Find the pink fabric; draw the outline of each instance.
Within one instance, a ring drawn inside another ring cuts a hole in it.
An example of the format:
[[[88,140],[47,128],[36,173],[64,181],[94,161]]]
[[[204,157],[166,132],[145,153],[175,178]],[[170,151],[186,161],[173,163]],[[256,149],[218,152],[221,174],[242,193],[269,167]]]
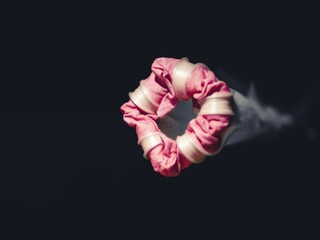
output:
[[[135,128],[137,134],[138,140],[143,138],[147,134],[154,132],[161,132],[157,125],[156,120],[170,112],[178,103],[178,99],[172,87],[172,75],[174,67],[180,59],[160,57],[154,60],[151,66],[151,73],[149,77],[140,82],[149,90],[149,97],[153,104],[157,106],[157,110],[156,114],[150,114],[146,113],[140,109],[130,100],[122,105],[120,109],[123,115],[124,121],[131,127]],[[186,130],[197,144],[210,153],[214,153],[218,150],[221,143],[221,133],[229,126],[232,116],[220,115],[210,115],[198,116],[194,119],[190,121]],[[153,169],[164,176],[178,176],[182,170],[193,164],[180,153],[176,141],[161,133],[162,144],[157,145],[148,152],[147,155],[151,162]],[[230,90],[224,81],[218,81],[212,71],[203,65],[197,65],[189,75],[186,84],[186,92],[189,98],[193,100],[194,106],[198,107],[197,100],[201,99],[215,92],[230,92]]]

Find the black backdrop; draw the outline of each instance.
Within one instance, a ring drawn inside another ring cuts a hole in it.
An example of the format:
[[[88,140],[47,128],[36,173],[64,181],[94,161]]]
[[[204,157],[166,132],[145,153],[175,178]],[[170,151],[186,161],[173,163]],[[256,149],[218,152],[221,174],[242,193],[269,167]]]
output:
[[[230,77],[244,87],[253,82],[262,101],[283,110],[291,109],[318,90],[318,56],[317,15],[311,6],[298,4],[220,5],[186,4],[182,7],[157,3],[153,7],[148,5],[98,6],[14,6],[4,20],[3,35],[5,43],[2,47],[5,53],[1,83],[0,178],[1,208],[4,227],[14,233],[22,232],[54,235],[63,230],[70,236],[87,234],[92,239],[94,234],[106,237],[113,232],[120,236],[136,233],[150,236],[163,236],[200,234],[217,236],[219,232],[261,236],[272,235],[277,229],[284,235],[291,233],[304,235],[315,228],[315,223],[309,219],[316,214],[316,195],[318,187],[317,162],[319,158],[318,97],[314,97],[309,107],[305,109],[302,124],[271,140],[250,141],[234,147],[224,149],[218,156],[206,159],[203,164],[190,167],[174,178],[166,178],[154,172],[149,161],[142,158],[142,151],[136,143],[136,133],[123,122],[120,107],[128,98],[128,92],[136,88],[140,80],[149,76],[152,61],[158,57],[187,57],[193,62],[203,62],[227,82]]]

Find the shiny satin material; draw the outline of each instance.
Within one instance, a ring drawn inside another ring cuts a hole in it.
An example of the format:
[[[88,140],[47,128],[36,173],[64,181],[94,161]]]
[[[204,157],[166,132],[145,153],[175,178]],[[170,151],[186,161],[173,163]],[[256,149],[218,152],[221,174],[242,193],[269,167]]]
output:
[[[185,91],[185,84],[188,77],[188,76],[195,66],[195,64],[188,62],[190,61],[186,58],[182,58],[176,65],[173,71],[172,82],[173,87],[177,97],[181,100],[187,100],[189,99]]]
[[[158,145],[162,143],[162,138],[161,140],[160,134],[159,132],[156,132],[149,134],[139,141],[138,144],[140,144],[144,152],[143,156],[145,157],[143,158],[147,158],[146,155],[151,149]]]
[[[213,93],[213,94],[199,101],[200,109],[198,113],[198,115],[221,114],[228,115],[234,115],[234,113],[231,106],[230,100],[233,94],[229,93]]]
[[[178,103],[179,99],[174,88],[182,88],[183,84],[178,83],[173,86],[172,80],[174,69],[182,59],[169,58],[161,57],[154,60],[151,66],[151,74],[139,83],[148,91],[146,99],[154,106],[153,111],[145,112],[147,108],[133,102],[131,99],[120,107],[125,122],[131,127],[135,128],[138,138],[138,142],[142,147],[144,151],[144,156],[149,159],[154,170],[164,176],[176,176],[180,174],[181,170],[190,166],[194,163],[199,163],[205,159],[201,155],[213,155],[221,150],[223,133],[227,130],[232,120],[232,114],[215,114],[199,115],[190,121],[185,131],[185,134],[176,138],[180,140],[176,140],[171,138],[162,133],[157,124],[157,120],[162,118],[168,114]],[[194,107],[201,109],[199,102],[206,102],[205,98],[215,93],[231,94],[231,91],[224,81],[218,81],[212,71],[203,64],[195,64],[191,71],[179,76],[185,76],[184,83],[184,91],[183,96],[193,100]],[[145,142],[147,136],[158,136],[155,138],[150,138],[150,141]],[[191,150],[186,150],[186,146],[190,146]],[[161,144],[159,139],[161,137]]]
[[[157,109],[157,107],[151,102],[150,97],[148,99],[148,90],[143,87],[144,86],[140,84],[140,85],[135,91],[131,92],[128,94],[130,98],[139,108],[148,113],[155,113]]]
[[[181,151],[184,156],[191,162],[195,164],[198,164],[202,162],[205,158],[207,154],[207,153],[202,151],[198,148],[197,144],[194,143],[192,139],[188,134],[189,133],[186,133],[181,136],[178,136],[176,140],[176,141],[178,145],[179,151]]]

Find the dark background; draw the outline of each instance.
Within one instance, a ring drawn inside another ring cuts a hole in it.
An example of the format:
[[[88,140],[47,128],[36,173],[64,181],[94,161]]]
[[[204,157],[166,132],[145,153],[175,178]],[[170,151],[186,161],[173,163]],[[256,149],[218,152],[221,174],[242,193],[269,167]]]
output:
[[[270,236],[277,232],[284,236],[291,234],[305,236],[315,230],[316,222],[312,220],[317,214],[319,126],[318,105],[319,76],[318,15],[313,6],[298,3],[278,4],[211,4],[197,3],[178,5],[157,2],[152,4],[77,5],[45,6],[18,5],[8,8],[2,22],[2,58],[0,134],[0,186],[2,227],[13,234],[19,232],[54,236],[62,230],[66,232],[65,236],[84,235],[91,238],[95,235],[105,237],[114,232],[119,237],[127,234],[141,236],[196,236],[199,240],[201,234],[214,237],[220,232],[224,234]],[[151,63],[158,57],[188,57],[192,63],[202,62],[209,66],[219,77],[227,82],[229,78],[236,82],[235,88],[245,88],[254,81],[260,100],[283,111],[290,111],[307,99],[308,106],[299,108],[303,113],[300,124],[274,138],[254,140],[223,150],[218,156],[209,158],[201,165],[195,165],[183,171],[178,177],[166,178],[154,172],[148,160],[144,159],[134,131],[123,122],[120,106],[128,100],[128,92],[136,88],[140,80],[149,76]]]

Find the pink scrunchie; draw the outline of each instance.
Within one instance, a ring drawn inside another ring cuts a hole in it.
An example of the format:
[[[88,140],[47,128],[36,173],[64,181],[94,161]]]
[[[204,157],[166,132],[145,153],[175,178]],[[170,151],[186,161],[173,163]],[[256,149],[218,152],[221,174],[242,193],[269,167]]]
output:
[[[156,120],[163,117],[173,109],[178,103],[178,98],[175,93],[172,83],[173,70],[180,59],[160,57],[154,60],[151,67],[151,75],[139,83],[148,89],[148,96],[152,103],[157,109],[155,114],[147,113],[134,104],[131,99],[120,107],[124,121],[131,127],[135,127],[139,143],[139,140],[148,134],[160,132],[161,143],[149,150],[146,157],[150,159],[153,169],[157,172],[164,176],[176,176],[180,174],[181,170],[186,168],[193,164],[180,152],[176,141],[164,135],[158,127]],[[210,115],[200,115],[189,122],[186,130],[189,134],[194,142],[210,153],[215,153],[219,148],[221,144],[221,134],[230,124],[233,116],[216,114]],[[202,99],[216,92],[224,92],[231,93],[225,82],[217,80],[214,73],[204,65],[197,65],[188,76],[185,86],[185,90],[188,97],[192,99],[194,107],[197,107],[197,100]]]

